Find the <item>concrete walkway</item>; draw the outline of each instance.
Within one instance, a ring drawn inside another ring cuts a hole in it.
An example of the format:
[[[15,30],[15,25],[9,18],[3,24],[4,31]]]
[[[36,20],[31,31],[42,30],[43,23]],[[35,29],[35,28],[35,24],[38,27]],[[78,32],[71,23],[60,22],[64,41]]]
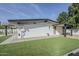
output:
[[[72,51],[65,54],[64,56],[69,56],[67,55],[74,56],[79,56],[79,48],[77,49],[76,49]]]
[[[21,39],[17,39],[16,36],[14,36],[10,37],[10,38],[6,40],[1,43],[0,44],[1,45],[10,44],[20,42],[28,41],[35,40],[44,39],[47,38],[45,39],[49,38],[53,38],[52,37],[52,36],[51,36],[41,37],[29,38]],[[60,37],[58,36],[54,36],[53,37],[56,37]]]

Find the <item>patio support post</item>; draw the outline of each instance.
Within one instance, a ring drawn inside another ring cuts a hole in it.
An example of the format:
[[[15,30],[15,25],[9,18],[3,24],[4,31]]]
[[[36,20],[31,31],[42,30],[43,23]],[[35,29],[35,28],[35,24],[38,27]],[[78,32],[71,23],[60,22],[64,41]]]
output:
[[[54,26],[54,34],[56,34],[56,26]]]
[[[5,34],[7,37],[7,26],[5,26]]]
[[[71,27],[71,36],[73,35],[72,32],[73,34],[72,25]]]
[[[13,28],[11,26],[11,34],[13,34]]]
[[[72,28],[71,30],[71,37],[72,35]]]

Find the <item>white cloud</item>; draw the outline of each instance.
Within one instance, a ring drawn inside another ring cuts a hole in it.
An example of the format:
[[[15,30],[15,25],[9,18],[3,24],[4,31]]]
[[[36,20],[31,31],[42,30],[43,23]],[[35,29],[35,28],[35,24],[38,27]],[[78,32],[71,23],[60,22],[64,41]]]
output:
[[[31,6],[36,9],[37,12],[42,16],[44,16],[44,14],[41,9],[40,9],[38,5],[32,3]]]
[[[7,12],[12,15],[22,16],[29,17],[30,17],[30,16],[24,13],[17,9],[12,9],[4,8],[0,8],[0,10]],[[19,12],[20,15],[18,15]],[[13,6],[12,5],[12,7],[13,7]]]

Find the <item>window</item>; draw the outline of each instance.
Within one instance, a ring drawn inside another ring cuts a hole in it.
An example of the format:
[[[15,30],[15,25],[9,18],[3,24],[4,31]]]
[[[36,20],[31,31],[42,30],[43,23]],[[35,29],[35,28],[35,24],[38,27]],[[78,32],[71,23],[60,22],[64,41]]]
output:
[[[36,24],[36,22],[33,22],[33,24]]]
[[[48,22],[46,19],[44,22]]]

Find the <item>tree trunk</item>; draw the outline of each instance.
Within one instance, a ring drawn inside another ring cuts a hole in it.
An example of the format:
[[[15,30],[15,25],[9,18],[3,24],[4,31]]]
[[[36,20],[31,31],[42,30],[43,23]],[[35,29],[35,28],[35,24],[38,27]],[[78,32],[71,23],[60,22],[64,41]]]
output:
[[[5,34],[7,37],[7,26],[5,26]]]

